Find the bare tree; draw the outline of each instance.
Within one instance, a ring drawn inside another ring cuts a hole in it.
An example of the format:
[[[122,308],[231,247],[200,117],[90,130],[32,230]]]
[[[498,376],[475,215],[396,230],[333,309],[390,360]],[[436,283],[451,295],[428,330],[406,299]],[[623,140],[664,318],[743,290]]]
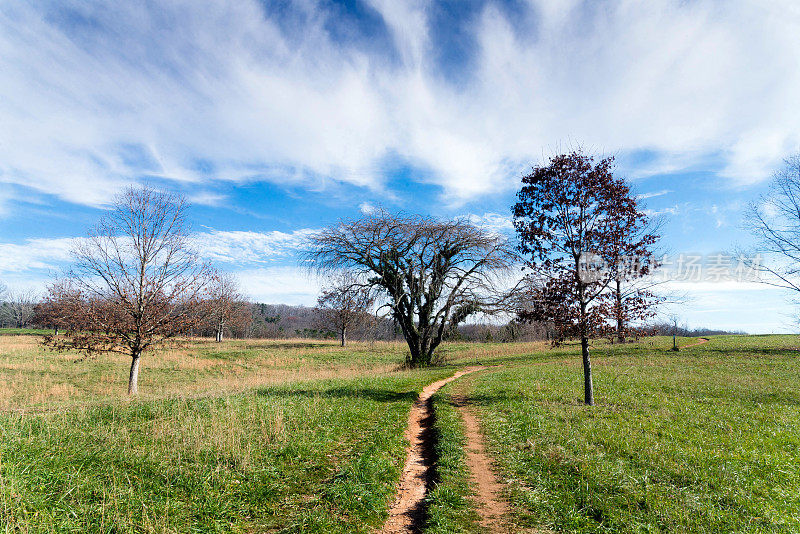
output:
[[[307,255],[308,265],[324,273],[352,270],[365,286],[378,290],[386,300],[384,305],[400,327],[409,347],[409,364],[413,366],[429,365],[448,327],[480,310],[486,312],[497,303],[495,285],[498,275],[509,271],[516,257],[507,247],[504,238],[476,227],[463,220],[443,220],[417,215],[393,215],[381,210],[357,220],[345,221],[322,231],[311,238],[311,249]]]
[[[249,305],[240,290],[239,283],[235,276],[230,274],[215,273],[211,278],[208,291],[209,321],[213,324],[216,342],[222,342],[225,330],[240,329],[246,329],[252,320],[252,316]]]
[[[209,270],[198,258],[189,238],[185,201],[180,197],[143,187],[128,189],[116,198],[110,211],[73,249],[74,266],[69,276],[74,293],[69,293],[74,303],[60,307],[67,312],[66,323],[78,326],[61,337],[47,336],[44,343],[58,350],[77,350],[89,354],[108,352],[122,353],[131,356],[128,391],[132,395],[137,394],[140,360],[143,353],[187,331],[205,317],[201,301],[208,282]],[[60,300],[57,288],[51,288],[51,298]]]
[[[340,335],[341,346],[345,347],[347,340],[347,331],[365,324],[372,318],[369,312],[375,302],[371,289],[358,282],[352,274],[345,272],[334,276],[332,285],[323,289],[317,303],[317,308],[327,324],[332,325]]]
[[[760,258],[739,251],[740,260],[755,272],[765,275],[759,280],[764,283],[800,292],[800,224],[800,154],[785,159],[784,167],[774,174],[770,190],[756,202],[750,204],[745,225],[757,239],[759,251],[768,257],[763,263]]]
[[[13,290],[7,292],[6,299],[9,307],[10,317],[14,325],[18,328],[22,328],[31,324],[38,298],[35,292],[31,290]]]

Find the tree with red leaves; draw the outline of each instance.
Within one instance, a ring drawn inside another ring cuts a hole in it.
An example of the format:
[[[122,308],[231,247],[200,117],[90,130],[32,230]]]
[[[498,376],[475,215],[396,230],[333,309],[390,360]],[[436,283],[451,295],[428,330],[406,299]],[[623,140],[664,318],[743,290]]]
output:
[[[659,267],[659,263],[655,257],[654,246],[660,237],[657,233],[659,225],[652,222],[645,212],[636,207],[636,213],[625,219],[619,221],[616,229],[609,235],[613,240],[610,250],[611,256],[604,259],[611,272],[612,282],[612,292],[611,313],[615,328],[614,335],[619,343],[623,343],[630,330],[630,325],[635,322],[641,322],[655,315],[657,306],[666,300],[666,296],[657,294],[653,290],[660,282],[652,278],[653,271]]]
[[[523,185],[513,208],[514,222],[519,239],[519,251],[528,258],[526,267],[532,272],[526,276],[529,306],[518,313],[521,319],[529,321],[546,321],[554,324],[561,339],[576,337],[580,339],[584,374],[584,400],[587,405],[594,404],[589,338],[609,332],[608,319],[612,314],[614,300],[608,290],[615,278],[615,269],[607,267],[610,261],[614,264],[629,252],[637,252],[641,247],[629,246],[629,229],[640,227],[643,215],[637,208],[636,200],[623,180],[612,176],[613,158],[603,158],[595,162],[595,158],[579,151],[552,157],[547,165],[534,167],[531,173],[522,178]]]

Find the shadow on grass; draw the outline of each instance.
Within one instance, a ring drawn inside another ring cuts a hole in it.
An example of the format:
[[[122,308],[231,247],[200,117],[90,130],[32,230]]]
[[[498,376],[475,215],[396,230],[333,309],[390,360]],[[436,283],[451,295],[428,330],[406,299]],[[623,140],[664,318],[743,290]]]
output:
[[[414,390],[401,392],[369,388],[356,388],[336,387],[338,388],[318,389],[297,389],[261,388],[256,391],[256,395],[262,397],[269,397],[292,398],[302,397],[309,398],[325,397],[334,398],[366,398],[380,402],[397,402],[401,401],[412,402],[417,399],[418,393]]]
[[[339,347],[339,345],[330,342],[318,341],[305,341],[301,342],[297,341],[288,342],[270,341],[264,341],[266,342],[248,343],[245,345],[245,349],[309,349],[325,347],[334,348]]]

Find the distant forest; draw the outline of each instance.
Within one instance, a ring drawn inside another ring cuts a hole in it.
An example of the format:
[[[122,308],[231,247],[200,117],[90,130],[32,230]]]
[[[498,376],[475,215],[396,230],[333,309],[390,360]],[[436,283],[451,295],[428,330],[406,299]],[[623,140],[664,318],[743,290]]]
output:
[[[338,333],[328,325],[320,311],[313,307],[258,303],[242,303],[250,309],[248,320],[238,321],[227,328],[226,335],[235,338],[268,338],[279,339],[290,338],[335,339]],[[504,324],[461,324],[456,331],[448,332],[447,339],[475,342],[504,342],[550,340],[554,333],[548,325],[536,323],[526,324],[513,321]],[[402,339],[402,334],[391,319],[366,315],[359,325],[350,332],[349,337],[355,340],[389,340]],[[32,327],[49,328],[44,324],[37,324],[32,302],[28,313],[20,313],[11,302],[0,303],[0,327]],[[672,335],[674,329],[677,336],[690,337],[727,334],[744,334],[744,332],[700,328],[692,329],[680,326],[675,330],[674,325],[665,322],[652,325],[642,329],[642,334],[661,335]],[[213,337],[213,327],[209,327],[191,334]]]

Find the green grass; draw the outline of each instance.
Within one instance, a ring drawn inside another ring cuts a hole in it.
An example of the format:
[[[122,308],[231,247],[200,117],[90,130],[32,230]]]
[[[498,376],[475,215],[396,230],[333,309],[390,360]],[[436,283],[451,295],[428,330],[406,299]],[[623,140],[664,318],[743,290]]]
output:
[[[0,336],[5,335],[40,335],[38,336],[48,335],[53,333],[53,331],[49,329],[21,328],[0,328]]]
[[[143,394],[134,402],[124,399],[127,360],[115,356],[75,363],[75,356],[43,352],[35,335],[0,336],[0,527],[19,532],[372,532],[383,524],[405,456],[403,435],[410,405],[421,387],[468,364],[500,365],[454,382],[435,395],[438,484],[428,497],[428,533],[480,533],[465,461],[462,422],[448,395],[459,388],[469,393],[510,496],[515,528],[575,532],[800,532],[800,339],[796,336],[725,336],[677,353],[670,352],[671,338],[650,339],[637,344],[593,343],[597,407],[583,407],[580,356],[574,343],[550,351],[544,344],[448,344],[448,367],[411,371],[399,370],[405,348],[400,343],[357,343],[343,349],[330,342],[245,340],[217,344],[201,341],[145,356],[140,383]]]
[[[54,414],[5,414],[0,417],[0,525],[23,532],[369,532],[383,523],[405,455],[403,435],[409,407],[423,385],[453,372],[448,369],[436,369],[384,377],[309,382],[254,390],[243,394],[192,400],[174,399],[76,409]]]
[[[512,501],[517,528],[543,528],[571,532],[795,532],[800,530],[800,356],[796,351],[800,341],[796,336],[742,337],[713,337],[710,343],[673,354],[667,349],[671,340],[657,339],[641,345],[606,346],[594,350],[596,407],[581,405],[581,366],[576,352],[573,361],[549,362],[539,356],[521,358],[504,369],[476,376],[470,396],[480,409],[482,423],[505,480],[511,481]]]

